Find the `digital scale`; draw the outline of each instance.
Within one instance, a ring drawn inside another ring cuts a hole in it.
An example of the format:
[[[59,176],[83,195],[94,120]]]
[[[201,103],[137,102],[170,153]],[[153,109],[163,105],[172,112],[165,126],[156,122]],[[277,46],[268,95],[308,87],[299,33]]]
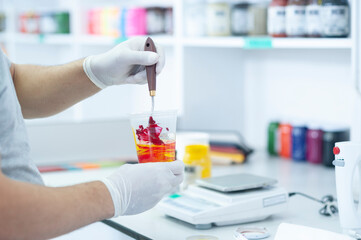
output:
[[[263,220],[272,215],[286,210],[288,201],[288,194],[285,189],[275,186],[265,186],[246,190],[227,192],[223,192],[193,185],[191,185],[182,193],[172,195],[162,200],[159,204],[159,208],[164,214],[191,224],[198,229],[209,229],[213,226],[220,226],[253,222]],[[234,181],[235,176],[225,176]]]

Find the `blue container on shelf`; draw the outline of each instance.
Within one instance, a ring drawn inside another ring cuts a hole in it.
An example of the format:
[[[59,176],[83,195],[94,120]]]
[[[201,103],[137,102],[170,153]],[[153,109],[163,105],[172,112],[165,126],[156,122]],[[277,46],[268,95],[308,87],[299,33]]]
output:
[[[292,135],[292,159],[296,161],[306,161],[306,140],[307,128],[305,124],[299,123],[295,123],[293,124]]]

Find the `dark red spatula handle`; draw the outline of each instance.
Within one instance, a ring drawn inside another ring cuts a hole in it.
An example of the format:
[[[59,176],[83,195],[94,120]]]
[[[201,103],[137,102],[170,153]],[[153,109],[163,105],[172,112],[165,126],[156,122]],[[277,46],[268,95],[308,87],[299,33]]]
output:
[[[156,94],[156,65],[152,65],[150,66],[146,66],[146,69],[148,84],[150,96],[155,96]],[[144,50],[147,51],[157,52],[156,49],[155,45],[153,41],[150,37],[148,37],[145,43],[145,45]]]

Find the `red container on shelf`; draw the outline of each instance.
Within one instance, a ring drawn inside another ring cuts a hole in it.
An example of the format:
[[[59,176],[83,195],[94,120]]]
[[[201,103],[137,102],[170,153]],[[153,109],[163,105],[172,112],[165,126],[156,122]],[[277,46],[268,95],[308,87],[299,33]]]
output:
[[[101,9],[90,9],[88,13],[88,33],[94,35],[99,35],[101,32]]]
[[[33,33],[37,34],[40,33],[40,17],[38,14],[30,12],[22,14],[19,16],[20,26],[20,32],[25,33]]]
[[[291,158],[292,146],[292,126],[288,123],[284,123],[286,122],[279,124],[280,138],[280,151],[279,155],[284,158]]]

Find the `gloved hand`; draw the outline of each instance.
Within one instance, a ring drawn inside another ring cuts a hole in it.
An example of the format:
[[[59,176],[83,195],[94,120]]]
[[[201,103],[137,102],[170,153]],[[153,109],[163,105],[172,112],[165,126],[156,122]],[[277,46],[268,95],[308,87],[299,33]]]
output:
[[[178,160],[173,162],[152,163],[132,164],[127,164],[122,166],[114,173],[108,177],[102,180],[108,189],[112,198],[115,210],[114,217],[117,217],[123,215],[134,215],[145,211],[155,206],[165,194],[169,193],[177,187],[183,180],[184,165],[182,161]]]
[[[157,64],[156,67],[156,73],[159,74],[163,69],[165,62],[165,57],[162,49],[156,45],[157,53],[144,51],[144,46],[146,41],[146,37],[137,37],[119,44],[112,49],[102,54],[87,57],[83,63],[83,67],[84,71],[91,81],[97,86],[102,89],[106,88],[107,86],[125,84],[144,84],[147,82],[146,75],[145,66]]]

